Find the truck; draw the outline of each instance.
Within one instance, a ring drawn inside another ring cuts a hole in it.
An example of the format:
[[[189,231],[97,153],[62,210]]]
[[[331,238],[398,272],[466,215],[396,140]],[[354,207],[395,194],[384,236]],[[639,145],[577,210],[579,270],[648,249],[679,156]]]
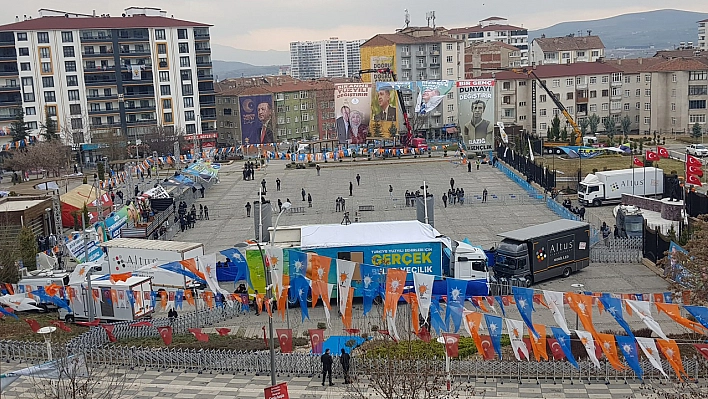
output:
[[[43,270],[28,271],[25,267],[21,271],[22,277],[16,284],[12,284],[15,295],[23,295],[33,301],[36,306],[46,311],[47,310],[57,308],[54,304],[46,302],[32,296],[30,292],[49,286],[53,284],[60,287],[59,297],[64,300],[64,287],[68,284],[70,273],[65,271],[41,269]]]
[[[559,276],[567,277],[589,265],[590,235],[590,225],[585,222],[563,219],[503,233],[497,235],[503,238],[496,251],[494,269],[494,276],[497,281],[519,281],[527,287],[535,283]]]
[[[335,224],[297,226],[278,226],[276,231],[274,245],[287,249],[294,249],[306,252],[311,252],[334,259],[340,259],[377,266],[404,269],[408,271],[406,285],[413,285],[413,272],[431,274],[437,276],[433,288],[433,295],[445,295],[447,291],[444,277],[468,280],[467,295],[487,295],[489,276],[487,265],[487,258],[483,250],[466,243],[450,239],[428,224],[417,221],[381,222],[355,223],[347,225]],[[361,296],[361,276],[356,269],[352,285],[355,289],[355,296]],[[330,268],[329,281],[337,283],[336,268],[333,263]]]
[[[117,238],[99,244],[106,253],[106,261],[110,274],[120,274],[137,271],[147,266],[185,260],[204,255],[204,246],[200,243],[124,238]],[[153,268],[149,270],[141,270],[139,274],[153,278],[152,284],[159,289],[173,291],[177,289],[183,289],[192,283],[191,279],[183,275],[157,268]]]
[[[63,308],[58,309],[59,318],[71,323],[78,320],[87,320],[89,316],[89,306],[93,305],[95,318],[104,321],[132,321],[151,316],[154,311],[151,300],[152,284],[152,278],[141,276],[131,276],[125,281],[118,281],[114,283],[105,278],[105,276],[93,275],[91,280],[93,293],[89,293],[87,282],[83,281],[70,284],[67,297],[70,302],[71,312]],[[88,296],[93,295],[93,300]]]
[[[623,238],[643,238],[644,222],[644,217],[642,213],[642,210],[635,206],[631,205],[618,205],[614,210],[617,229],[620,237]]]
[[[702,144],[692,144],[686,147],[686,153],[690,155],[695,156],[701,157],[708,156],[708,148]]]
[[[641,168],[633,168],[609,171],[602,171],[589,174],[579,183],[578,200],[583,206],[600,206],[605,203],[617,203],[621,202],[622,194],[630,194],[644,196],[662,196],[664,188],[664,177],[663,170],[655,167],[645,167]]]

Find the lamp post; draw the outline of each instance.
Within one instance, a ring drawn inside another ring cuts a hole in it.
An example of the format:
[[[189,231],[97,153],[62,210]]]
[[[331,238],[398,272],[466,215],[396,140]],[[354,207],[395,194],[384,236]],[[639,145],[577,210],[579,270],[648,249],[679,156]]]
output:
[[[582,288],[584,288],[584,284],[579,283],[570,284],[572,285],[570,286],[576,290],[578,294],[582,293]],[[579,326],[579,317],[577,313],[576,314],[576,318],[575,329],[577,330]]]

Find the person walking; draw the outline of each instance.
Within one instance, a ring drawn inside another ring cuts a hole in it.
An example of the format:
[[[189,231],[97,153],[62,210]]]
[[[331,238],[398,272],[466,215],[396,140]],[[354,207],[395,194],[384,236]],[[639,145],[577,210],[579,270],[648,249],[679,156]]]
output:
[[[467,163],[467,167],[468,173],[471,172],[471,162],[468,161]]]
[[[204,220],[204,211],[203,206],[204,205],[200,204],[199,209],[199,220]]]
[[[393,189],[392,185],[389,185],[389,196],[392,201],[393,198]]]
[[[278,177],[276,180],[276,191],[280,191],[281,189],[281,181]]]
[[[455,186],[455,182],[454,178],[451,178],[450,180],[450,184],[451,190],[454,190],[455,189],[454,184]]]
[[[319,164],[316,165],[317,176],[320,176],[320,172],[321,168]]]
[[[361,177],[359,173],[357,173],[356,176],[357,186],[361,185],[360,184],[360,181]]]
[[[251,210],[252,206],[251,206],[250,202],[247,202],[247,204],[245,206],[247,214],[247,217],[250,217],[251,215]]]
[[[447,205],[448,197],[445,192],[444,194],[443,192],[442,200],[445,208],[447,208]]]
[[[351,383],[351,379],[349,374],[350,366],[350,355],[346,352],[344,348],[342,348],[341,351],[341,355],[339,360],[342,367],[343,372],[344,376],[344,384],[349,384]]]
[[[336,212],[340,212],[341,210],[341,197],[337,197],[335,201],[336,205]]]
[[[306,192],[304,188],[302,188],[301,191],[302,201],[304,202],[306,199]]]
[[[586,211],[584,207],[580,207],[578,211],[578,215],[579,215],[581,221],[585,221],[584,220],[585,213]]]
[[[340,197],[341,209],[341,210],[343,213],[346,209],[346,205],[345,207],[346,201],[344,198]]]
[[[352,197],[353,195],[353,184],[350,180],[349,185],[349,196]]]
[[[261,183],[262,189],[262,193],[265,194],[267,193],[266,186],[266,180],[264,179],[262,179]]]
[[[279,212],[282,212],[282,208],[283,204],[280,198],[279,200],[278,198],[277,203],[279,208]]]
[[[310,193],[308,193],[307,197],[308,203],[308,207],[312,208],[312,197]]]
[[[483,189],[482,202],[485,203],[487,202],[487,198],[488,192],[486,188]]]
[[[209,220],[209,211],[207,206],[205,204],[204,209],[204,216],[206,220]]]
[[[334,386],[334,383],[332,381],[332,368],[333,360],[330,354],[330,349],[326,349],[324,354],[321,355],[322,371],[323,376],[322,379],[322,386],[326,385],[325,384],[326,377],[329,377],[329,386]]]

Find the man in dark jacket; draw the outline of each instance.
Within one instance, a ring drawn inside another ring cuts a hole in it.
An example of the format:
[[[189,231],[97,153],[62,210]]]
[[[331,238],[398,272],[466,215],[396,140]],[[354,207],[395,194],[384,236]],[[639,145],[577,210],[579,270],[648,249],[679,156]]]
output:
[[[344,383],[350,385],[351,381],[349,373],[350,365],[350,355],[346,352],[344,348],[341,349],[340,364],[341,364],[344,376]]]
[[[329,378],[329,385],[332,386],[335,384],[332,381],[332,368],[333,360],[329,349],[326,349],[324,354],[321,356],[322,370],[323,375],[322,386],[326,385],[325,384],[325,380],[328,375]]]

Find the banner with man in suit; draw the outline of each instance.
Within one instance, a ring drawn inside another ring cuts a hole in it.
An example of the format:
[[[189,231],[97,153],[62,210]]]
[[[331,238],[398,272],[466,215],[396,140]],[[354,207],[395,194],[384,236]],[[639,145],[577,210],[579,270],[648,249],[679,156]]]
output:
[[[239,96],[240,119],[242,136],[242,144],[246,145],[275,143],[274,126],[273,98],[271,94],[263,95]]]

